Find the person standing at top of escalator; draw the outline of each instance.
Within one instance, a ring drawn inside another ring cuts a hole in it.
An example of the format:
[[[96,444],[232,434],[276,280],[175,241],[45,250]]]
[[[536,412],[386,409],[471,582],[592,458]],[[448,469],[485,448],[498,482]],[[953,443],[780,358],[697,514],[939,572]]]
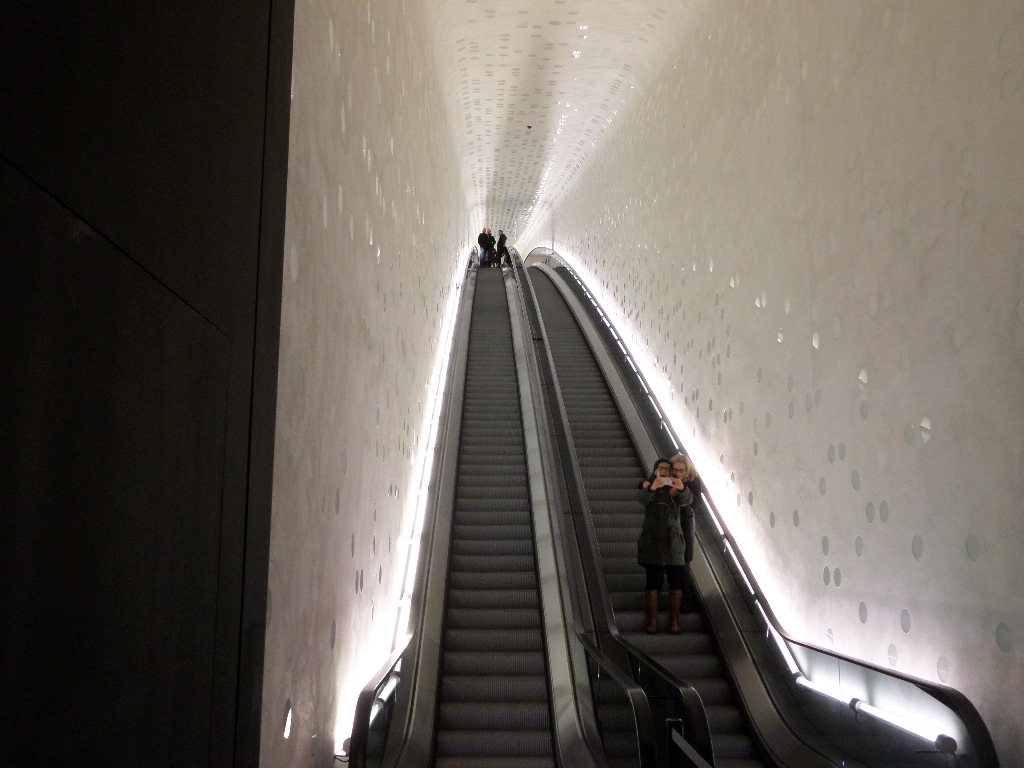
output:
[[[637,562],[645,568],[646,576],[645,584],[646,634],[657,633],[660,590],[666,577],[669,584],[669,631],[673,634],[680,633],[679,619],[683,594],[686,560],[686,540],[680,521],[680,506],[691,506],[693,497],[682,481],[672,477],[672,463],[667,459],[660,458],[655,463],[651,474],[640,486],[638,500],[644,507],[644,521],[637,545]]]
[[[495,251],[496,243],[496,239],[489,228],[486,231],[488,239],[489,265],[493,267],[495,266],[499,266]]]
[[[480,261],[480,266],[488,267],[488,255],[490,244],[490,240],[487,228],[485,226],[478,235],[477,242],[479,247]]]
[[[503,266],[505,263],[504,258],[510,256],[506,245],[507,237],[500,228],[499,230],[499,234],[496,245],[496,253],[498,264]],[[508,265],[511,266],[511,261],[509,257]]]

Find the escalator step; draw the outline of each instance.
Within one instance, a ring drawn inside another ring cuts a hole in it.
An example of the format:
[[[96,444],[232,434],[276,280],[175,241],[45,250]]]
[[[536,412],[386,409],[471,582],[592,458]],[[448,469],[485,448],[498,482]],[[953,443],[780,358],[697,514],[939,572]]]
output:
[[[539,608],[539,597],[536,589],[498,589],[490,588],[464,589],[450,588],[448,592],[448,608],[473,609],[486,609]]]
[[[525,570],[510,573],[504,572],[490,572],[486,573],[463,571],[449,573],[449,589],[489,589],[494,590],[537,589],[536,572]]]
[[[507,676],[522,675],[544,675],[546,670],[544,654],[540,652],[491,652],[449,651],[444,654],[443,669],[445,674],[458,675],[503,675]]]
[[[541,632],[512,632],[496,629],[450,629],[445,629],[444,642],[444,651],[544,651],[544,646]]]
[[[556,763],[553,756],[442,756],[438,755],[434,763],[435,768],[556,768]]]
[[[458,524],[454,525],[452,532],[453,539],[462,540],[477,540],[490,541],[502,539],[517,539],[528,540],[532,538],[532,527],[528,524],[518,525],[508,524],[499,518],[497,523],[491,524],[487,522],[469,522],[464,519],[460,519]]]
[[[532,629],[540,629],[542,625],[540,611],[535,608],[482,608],[478,609],[448,608],[446,612],[446,626],[451,629],[505,629],[509,630]]]
[[[534,548],[531,540],[518,538],[495,539],[459,538],[452,541],[451,550],[453,554],[461,556],[488,556],[496,558],[503,558],[509,556],[533,556]]]
[[[486,572],[501,571],[505,572],[526,571],[535,571],[535,558],[531,556],[505,556],[495,557],[479,555],[452,555],[451,560],[451,571],[467,571]]]
[[[547,680],[543,675],[529,676],[470,675],[466,676],[446,675],[441,682],[441,701],[484,702],[502,702],[509,706],[514,706],[519,702],[548,702]]]
[[[513,708],[503,702],[443,702],[439,707],[438,724],[440,728],[467,730],[475,729],[484,730],[525,730],[550,728],[549,708],[546,702],[519,702]]]

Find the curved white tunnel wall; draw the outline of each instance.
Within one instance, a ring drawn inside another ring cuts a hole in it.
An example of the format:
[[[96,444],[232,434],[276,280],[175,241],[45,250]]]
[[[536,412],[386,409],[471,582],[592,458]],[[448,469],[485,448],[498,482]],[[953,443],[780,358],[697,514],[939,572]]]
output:
[[[1024,634],[1020,567],[1022,436],[1024,169],[1024,11],[1018,2],[958,3],[743,4],[718,0],[692,4],[696,19],[634,113],[620,115],[569,195],[542,228],[545,241],[514,243],[524,255],[535,245],[552,246],[578,266],[637,350],[648,354],[670,410],[788,630],[815,643],[962,689],[980,707],[1007,766],[1023,751],[1021,650]],[[426,4],[305,0],[296,6],[293,96],[261,765],[331,765],[336,721],[345,726],[358,687],[387,647],[400,580],[397,540],[410,495],[444,309],[479,224],[465,209],[464,184],[438,77],[450,63],[435,59]]]
[[[1022,751],[1024,584],[1019,565],[1024,526],[1021,506],[1024,448],[1024,10],[1018,2],[970,5],[947,3],[766,4],[706,3],[703,15],[680,42],[675,56],[542,229],[548,244],[578,268],[637,352],[652,360],[648,370],[776,610],[790,632],[813,643],[958,688],[981,709],[1009,766]]]
[[[333,765],[335,728],[346,735],[358,691],[390,651],[404,564],[403,523],[418,489],[417,464],[425,442],[424,418],[429,418],[428,388],[442,341],[442,321],[468,253],[469,232],[455,157],[434,64],[419,34],[424,25],[416,3],[298,2],[296,6],[288,196],[261,757],[262,766]],[[290,733],[283,737],[288,707],[292,710]]]

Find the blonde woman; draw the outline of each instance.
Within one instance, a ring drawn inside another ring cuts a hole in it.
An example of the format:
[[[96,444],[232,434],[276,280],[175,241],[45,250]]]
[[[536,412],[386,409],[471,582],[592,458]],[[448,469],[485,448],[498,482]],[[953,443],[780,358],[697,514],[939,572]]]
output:
[[[700,494],[700,481],[691,460],[685,454],[677,454],[670,459],[672,469],[671,474],[674,479],[682,483],[684,488],[689,492],[690,502],[679,502],[681,528],[685,539],[685,561],[680,600],[682,613],[692,610],[692,597],[688,594],[690,582],[689,565],[693,558],[695,535],[695,525],[694,512],[692,504]]]

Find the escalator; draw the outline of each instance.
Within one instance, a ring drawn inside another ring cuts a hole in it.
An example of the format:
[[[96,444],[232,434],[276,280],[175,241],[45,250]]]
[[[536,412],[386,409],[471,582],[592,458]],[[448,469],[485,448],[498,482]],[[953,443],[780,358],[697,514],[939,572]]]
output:
[[[502,269],[480,269],[477,276],[468,349],[450,553],[438,693],[434,765],[443,768],[478,766],[485,768],[552,768],[555,764],[550,703],[522,422],[508,307]]]
[[[410,632],[359,695],[351,744],[352,766],[521,768],[680,765],[723,768],[863,766],[835,749],[836,742],[880,745],[881,766],[894,754],[921,756],[920,743],[867,725],[850,704],[817,698],[804,700],[831,719],[817,735],[795,716],[768,658],[764,630],[739,614],[721,553],[698,546],[693,573],[698,610],[683,616],[681,635],[668,635],[664,604],[659,634],[644,634],[643,571],[636,563],[635,548],[643,516],[635,491],[646,470],[638,457],[654,450],[636,411],[618,407],[631,399],[618,377],[602,373],[613,367],[589,323],[584,332],[576,318],[585,314],[572,287],[563,291],[542,271],[517,266],[518,290],[502,269],[479,269],[464,295],[430,487],[431,512],[410,604]],[[913,692],[949,705],[971,726],[973,737],[955,730],[966,755],[981,754],[994,766],[992,743],[975,710],[956,692],[910,682]],[[509,303],[517,289],[532,320],[510,315]],[[533,348],[552,362],[557,380],[528,354],[532,324]],[[894,676],[863,668],[884,686]],[[546,391],[546,406],[530,393]],[[698,542],[712,541],[704,526]]]
[[[636,544],[644,514],[637,500],[636,487],[645,474],[627,429],[592,352],[561,294],[544,273],[531,269],[533,287],[545,327],[597,537],[603,574],[621,636],[699,693],[707,713],[716,765],[720,768],[753,768],[773,764],[763,759],[756,741],[750,736],[747,723],[702,613],[694,611],[682,616],[682,634],[668,635],[664,601],[661,607],[660,633],[653,635],[644,634],[644,573],[636,561]]]

